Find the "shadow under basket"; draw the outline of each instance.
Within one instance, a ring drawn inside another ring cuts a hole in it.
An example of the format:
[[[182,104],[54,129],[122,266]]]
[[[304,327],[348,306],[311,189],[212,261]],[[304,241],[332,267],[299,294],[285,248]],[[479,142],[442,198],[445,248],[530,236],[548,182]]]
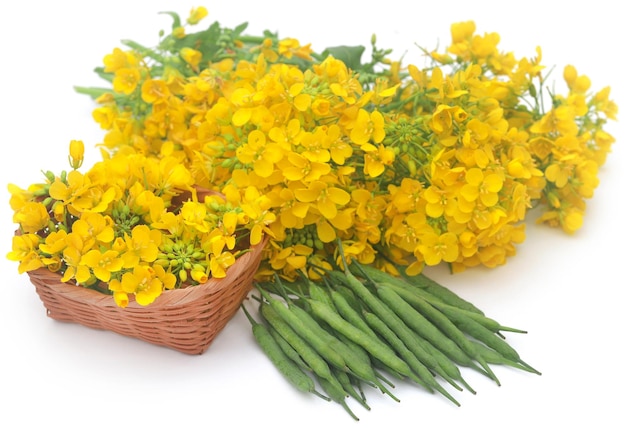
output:
[[[260,265],[262,252],[268,238],[239,257],[229,269],[225,278],[210,278],[206,283],[179,289],[166,290],[149,306],[142,306],[131,300],[126,308],[117,307],[112,296],[70,283],[62,283],[60,275],[43,268],[28,273],[30,280],[33,284],[47,311],[48,316],[56,320],[76,323],[96,329],[113,331],[119,334],[140,339],[146,342],[167,347],[188,354],[202,354],[235,314],[253,286],[254,277]]]

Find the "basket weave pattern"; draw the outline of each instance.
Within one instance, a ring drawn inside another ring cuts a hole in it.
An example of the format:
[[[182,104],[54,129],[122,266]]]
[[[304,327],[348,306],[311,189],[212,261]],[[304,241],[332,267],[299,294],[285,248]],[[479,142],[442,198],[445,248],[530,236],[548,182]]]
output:
[[[56,320],[78,323],[91,328],[107,330],[173,349],[188,354],[202,354],[237,311],[240,305],[252,288],[253,278],[259,267],[266,240],[252,247],[230,267],[225,278],[211,278],[204,284],[165,291],[150,305],[142,306],[131,300],[126,308],[117,307],[112,296],[70,283],[62,283],[60,275],[43,268],[28,273],[30,280],[34,285],[47,311],[47,315]]]

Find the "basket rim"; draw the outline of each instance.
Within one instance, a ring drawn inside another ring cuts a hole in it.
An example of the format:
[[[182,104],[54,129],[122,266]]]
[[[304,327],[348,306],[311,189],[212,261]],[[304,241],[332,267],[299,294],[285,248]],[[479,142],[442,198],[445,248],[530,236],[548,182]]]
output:
[[[147,306],[143,306],[137,303],[133,295],[129,295],[129,303],[123,310],[131,310],[135,309],[143,311],[147,308],[156,309],[177,305],[203,298],[208,294],[220,293],[236,281],[239,276],[246,274],[247,269],[261,258],[263,250],[270,238],[266,235],[260,243],[250,246],[250,250],[238,257],[235,263],[229,267],[226,277],[222,278],[211,277],[204,283],[185,287],[166,290]],[[73,281],[63,282],[59,280],[60,274],[43,267],[26,273],[32,279],[39,278],[45,282],[46,277],[53,279],[52,284],[48,287],[54,287],[55,291],[68,297],[74,295],[86,304],[101,307],[112,307],[119,308],[115,302],[112,295],[103,293],[96,290],[78,285]]]

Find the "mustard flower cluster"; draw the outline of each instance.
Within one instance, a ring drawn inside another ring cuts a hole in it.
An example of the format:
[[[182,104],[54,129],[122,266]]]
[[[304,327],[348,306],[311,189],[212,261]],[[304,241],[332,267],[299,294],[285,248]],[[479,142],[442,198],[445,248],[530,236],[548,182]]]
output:
[[[610,98],[610,87],[593,93],[590,80],[569,64],[563,71],[565,95],[549,90],[540,47],[535,57],[517,59],[513,53],[499,50],[498,33],[477,34],[473,21],[452,24],[450,45],[442,51],[425,51],[426,67],[390,59],[391,50],[378,49],[372,37],[372,61],[361,63],[362,46],[329,48],[318,53],[293,38],[280,39],[267,31],[262,37],[244,35],[246,24],[231,30],[215,24],[192,34],[185,29],[199,23],[207,14],[206,8],[193,9],[185,25],[174,12],[172,30],[154,49],[126,40],[127,50],[116,48],[104,57],[104,66],[97,71],[111,84],[105,88],[76,88],[97,100],[93,118],[106,131],[101,146],[105,165],[133,155],[162,166],[160,172],[185,170],[189,175],[184,186],[198,185],[224,194],[226,203],[245,212],[245,225],[255,243],[263,233],[271,236],[259,276],[279,275],[293,280],[303,271],[313,278],[336,265],[338,238],[347,257],[394,273],[418,274],[424,267],[447,263],[455,273],[474,266],[494,267],[505,263],[525,237],[525,222],[528,209],[543,209],[539,221],[572,233],[582,226],[585,204],[598,184],[597,174],[615,139],[604,129],[608,120],[616,119],[617,106]],[[195,249],[207,246],[203,233],[224,242],[224,230],[198,220],[204,216],[195,205],[186,223],[199,233]],[[168,258],[175,248],[167,241],[153,260],[167,272],[177,272]],[[173,230],[136,206],[134,199],[125,204],[157,230]],[[29,215],[18,248],[29,248],[27,224],[43,221],[43,210]],[[87,282],[98,276],[89,264],[89,279],[84,268],[79,279]],[[25,204],[25,193],[15,191],[13,204]],[[210,256],[200,264],[216,275]],[[65,278],[77,276],[77,267],[67,268]],[[55,261],[38,256],[36,263],[54,265]],[[130,171],[120,168],[120,181],[128,180]],[[22,256],[22,270],[32,262]],[[231,259],[227,255],[219,266],[226,267]],[[28,252],[15,248],[14,255]]]
[[[13,221],[19,225],[8,258],[20,263],[17,270],[21,273],[43,268],[59,273],[63,282],[72,281],[76,284],[112,294],[118,306],[126,307],[131,296],[141,305],[149,305],[165,290],[203,283],[211,277],[222,278],[238,256],[262,239],[262,231],[249,225],[249,211],[254,215],[264,210],[264,198],[253,199],[246,205],[233,206],[218,193],[207,191],[194,185],[192,174],[173,157],[148,157],[138,154],[111,157],[98,162],[84,174],[77,169],[83,162],[84,147],[82,141],[71,141],[69,162],[73,170],[56,175],[51,172],[45,173],[46,182],[32,185],[25,189],[12,184],[8,187],[11,194],[10,204],[14,212]]]
[[[112,89],[100,96],[93,117],[107,132],[102,146],[107,153],[141,153],[155,157],[172,156],[188,167],[198,184],[224,192],[228,200],[238,204],[242,189],[268,198],[276,220],[269,225],[272,239],[263,272],[277,272],[294,279],[302,269],[315,276],[315,267],[331,267],[337,255],[334,243],[340,237],[347,255],[392,271],[403,265],[409,274],[419,273],[425,265],[450,264],[454,272],[478,265],[493,267],[504,263],[525,237],[525,219],[528,208],[544,206],[540,221],[573,232],[582,226],[585,203],[598,183],[597,173],[615,139],[603,129],[608,119],[615,119],[617,107],[609,98],[609,87],[592,94],[589,79],[568,64],[563,75],[569,91],[565,96],[547,92],[540,48],[534,58],[517,59],[512,53],[498,51],[498,33],[477,34],[473,21],[452,24],[452,42],[444,52],[427,52],[431,64],[422,68],[388,59],[389,52],[374,47],[372,64],[342,61],[340,50],[317,54],[294,39],[254,39],[241,35],[244,26],[213,39],[204,39],[197,52],[190,52],[175,17],[174,34],[165,38],[179,37],[179,55],[184,65],[159,76],[162,67],[149,67],[146,60],[157,56],[148,49],[114,50],[104,61],[113,83]],[[217,52],[227,38],[231,55],[201,63],[207,52]],[[384,65],[374,72],[373,63]]]

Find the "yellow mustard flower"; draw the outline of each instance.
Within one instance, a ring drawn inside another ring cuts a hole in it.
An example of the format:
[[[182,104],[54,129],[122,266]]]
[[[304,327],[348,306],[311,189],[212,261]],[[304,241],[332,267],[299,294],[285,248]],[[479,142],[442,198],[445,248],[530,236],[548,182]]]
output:
[[[106,55],[103,60],[105,72],[116,72],[123,68],[132,68],[137,66],[139,62],[137,56],[134,52],[130,51],[124,51],[119,48],[114,48],[112,53]]]
[[[170,94],[170,90],[165,81],[156,79],[147,79],[142,83],[141,90],[141,94],[143,101],[149,104],[155,104],[163,102],[167,102],[167,98],[168,98]]]
[[[125,268],[135,268],[141,261],[146,262],[153,262],[158,257],[158,248],[161,242],[162,236],[161,232],[157,230],[151,229],[146,225],[138,225],[132,229],[131,235],[125,235],[124,240],[127,250],[120,256],[123,259]]]
[[[89,251],[83,255],[81,262],[91,269],[95,277],[101,281],[108,282],[111,278],[111,273],[120,271],[122,268],[124,263],[122,259],[118,257],[117,251],[109,250],[102,252],[99,250],[94,249]]]
[[[44,266],[37,252],[37,247],[41,239],[38,235],[31,233],[27,233],[22,235],[16,235],[12,237],[12,250],[7,254],[7,258],[10,260],[19,262],[18,270],[19,274],[38,269]]]
[[[382,141],[385,135],[384,126],[384,117],[380,112],[376,110],[370,113],[363,109],[359,109],[357,117],[353,127],[350,133],[351,140],[360,146],[366,146],[371,141],[378,143]]]
[[[253,163],[254,171],[261,177],[269,177],[274,170],[274,165],[283,158],[283,152],[279,143],[267,142],[266,134],[259,130],[255,130],[250,132],[248,137],[247,144],[240,146],[237,151],[237,158],[243,163]]]
[[[181,58],[188,64],[189,64],[194,71],[199,71],[199,65],[202,60],[202,53],[198,50],[187,47],[183,47],[180,52]]]
[[[215,273],[221,276],[238,256],[240,242],[259,243],[268,234],[271,238],[262,275],[271,275],[271,266],[293,280],[301,272],[313,273],[308,263],[331,263],[335,258],[333,241],[340,236],[352,258],[394,270],[385,257],[415,274],[429,264],[448,263],[454,272],[478,265],[493,267],[505,262],[524,238],[523,225],[528,209],[544,205],[546,212],[539,221],[572,233],[582,225],[585,203],[598,185],[598,171],[616,139],[603,126],[618,113],[608,87],[593,93],[590,80],[569,64],[563,71],[567,93],[548,93],[540,47],[533,57],[517,58],[512,52],[500,51],[498,33],[477,33],[476,23],[469,21],[452,24],[448,48],[426,53],[430,63],[420,67],[395,61],[376,48],[370,65],[346,62],[332,55],[314,55],[309,45],[271,34],[248,38],[223,29],[219,37],[191,40],[179,22],[157,47],[114,51],[103,59],[111,90],[97,96],[93,118],[106,132],[101,147],[104,160],[83,176],[76,171],[47,180],[42,186],[12,191],[11,204],[16,213],[31,202],[46,200],[46,217],[40,207],[25,217],[30,229],[41,228],[51,234],[31,253],[56,269],[62,251],[70,255],[69,279],[77,275],[86,282],[97,280],[94,270],[88,279],[83,268],[92,250],[117,251],[125,267],[111,274],[115,299],[122,306],[132,297],[121,288],[122,273],[146,263],[168,270],[176,282],[200,282]],[[226,199],[172,206],[196,183],[222,192]],[[115,223],[115,239],[99,239],[84,230],[88,215],[98,213]],[[209,13],[203,7],[191,11],[186,23],[193,26]],[[131,233],[140,224],[157,235]],[[63,235],[81,217],[69,240]]]
[[[73,279],[80,284],[88,283],[92,277],[90,270],[86,265],[82,263],[82,257],[89,248],[86,248],[82,239],[76,233],[69,233],[66,238],[67,245],[63,251],[63,258],[64,262],[67,266],[66,270],[61,280],[63,282],[67,282]]]
[[[197,24],[208,15],[208,11],[206,7],[201,6],[192,8],[186,20],[188,24],[192,25],[196,25]]]
[[[465,177],[467,183],[460,191],[462,196],[469,201],[474,201],[478,198],[485,207],[492,207],[499,201],[498,192],[503,188],[503,180],[498,174],[491,172],[485,175],[481,169],[477,168],[471,168],[466,172]]]
[[[46,235],[45,241],[39,245],[39,249],[45,254],[50,255],[55,255],[60,253],[64,250],[67,245],[66,239],[67,237],[67,232],[62,229],[60,230],[51,232],[47,237]]]
[[[305,202],[312,203],[326,219],[332,219],[337,215],[338,211],[337,207],[346,205],[350,200],[350,195],[346,191],[336,187],[329,187],[326,183],[318,181],[314,181],[306,188],[296,189],[295,194],[296,198],[301,202]]]
[[[116,70],[114,79],[113,80],[113,91],[123,94],[128,95],[134,92],[138,85],[140,81],[141,77],[140,71],[136,68],[121,68]]]
[[[423,255],[425,263],[431,266],[439,264],[442,260],[446,262],[454,262],[457,258],[459,253],[458,240],[457,236],[453,233],[447,232],[440,235],[431,232],[426,234],[421,237],[417,250]]]
[[[115,293],[122,294],[117,299],[119,303],[128,302],[128,295],[134,295],[138,305],[146,306],[153,302],[158,296],[162,294],[164,288],[163,283],[155,274],[154,268],[143,265],[136,265],[131,272],[124,273],[120,281],[111,281],[108,288]]]
[[[236,260],[234,256],[231,252],[226,251],[218,255],[211,255],[209,264],[211,273],[213,277],[218,278],[225,278],[228,268],[234,264]]]
[[[90,248],[96,244],[96,242],[106,244],[111,242],[114,238],[115,233],[113,228],[112,219],[108,216],[104,216],[98,213],[86,213],[73,223],[72,228],[72,232],[79,236],[85,244],[86,246]]]
[[[35,233],[45,228],[49,224],[50,217],[45,206],[41,202],[28,201],[23,204],[21,208],[14,212],[13,217],[13,222],[18,223],[22,231],[26,233]]]

